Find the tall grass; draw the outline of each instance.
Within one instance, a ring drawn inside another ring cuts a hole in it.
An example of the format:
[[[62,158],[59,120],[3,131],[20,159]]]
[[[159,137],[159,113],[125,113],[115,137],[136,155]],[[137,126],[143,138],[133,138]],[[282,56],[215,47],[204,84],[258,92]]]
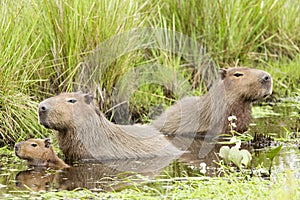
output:
[[[151,65],[159,65],[167,67],[182,78],[178,83],[166,88],[155,84],[143,85],[136,90],[129,100],[132,112],[136,113],[136,118],[148,118],[149,111],[152,105],[161,104],[164,108],[182,96],[172,93],[176,87],[183,87],[187,94],[199,94],[206,90],[206,83],[210,83],[218,67],[237,65],[248,63],[252,66],[259,62],[262,66],[285,59],[292,63],[299,51],[300,43],[300,22],[298,15],[300,10],[299,1],[272,0],[268,1],[262,0],[219,0],[215,1],[205,0],[150,0],[146,1],[138,0],[97,1],[93,0],[45,0],[13,1],[5,0],[1,2],[0,31],[1,36],[0,49],[0,96],[0,135],[5,142],[15,141],[19,138],[30,137],[41,137],[49,134],[37,124],[36,110],[37,102],[51,95],[64,91],[72,91],[85,88],[80,76],[87,77],[86,64],[97,66],[99,72],[88,86],[87,90],[96,94],[100,102],[100,107],[104,112],[109,111],[113,101],[113,93],[118,83],[130,72],[146,64]],[[193,59],[189,59],[176,52],[168,52],[159,46],[155,48],[135,49],[117,57],[108,64],[104,63],[108,54],[117,49],[118,45],[107,46],[107,51],[95,53],[101,44],[119,34],[146,27],[167,31],[156,39],[162,43],[173,39],[170,30],[177,31],[198,42],[202,47],[201,52],[193,45],[191,51],[200,56],[193,55]],[[207,62],[197,67],[197,60],[203,55],[209,55]],[[280,70],[279,64],[274,66]],[[275,68],[269,65],[269,69]],[[200,78],[199,74],[205,75]]]
[[[186,1],[182,0],[166,0],[160,10],[164,17],[169,27],[176,27],[176,30],[192,36],[195,35],[205,44],[209,52],[219,66],[230,65],[235,65],[250,60],[252,61],[267,60],[271,58],[278,58],[285,56],[292,58],[299,52],[299,19],[297,15],[300,9],[299,5],[299,1],[273,0],[269,1],[261,0],[239,0],[235,1],[229,0],[219,0],[215,1],[203,0]]]
[[[43,62],[44,58],[36,55],[37,50],[41,44],[40,37],[33,38],[31,37],[34,31],[35,32],[38,19],[35,18],[33,14],[28,12],[28,5],[16,3],[13,1],[2,1],[1,5],[0,28],[1,41],[0,44],[0,78],[1,82],[0,87],[0,114],[1,118],[0,123],[0,135],[3,140],[7,142],[11,142],[17,140],[20,135],[28,135],[32,136],[37,135],[41,135],[41,130],[37,124],[36,105],[37,105],[36,100],[35,93],[30,89],[41,80],[34,79],[36,72],[39,68],[39,65]]]
[[[118,33],[136,28],[144,25],[151,10],[152,4],[142,1],[97,1],[89,0],[85,1],[47,0],[38,1],[34,0],[17,2],[6,0],[1,4],[2,14],[0,18],[2,39],[1,44],[1,91],[1,102],[0,106],[1,118],[1,136],[5,142],[14,141],[20,138],[46,135],[45,129],[41,128],[38,124],[36,110],[38,101],[48,96],[63,91],[76,90],[76,78],[81,70],[81,63],[89,52],[93,50],[103,41]],[[111,92],[115,79],[122,75],[123,66],[131,67],[134,57],[129,55],[128,58],[119,59],[113,63],[99,79],[104,90]]]
[[[46,68],[51,66],[49,70],[42,76],[48,78],[49,82],[42,85],[44,89],[52,88],[52,93],[74,90],[74,84],[75,78],[81,67],[80,63],[83,62],[87,54],[95,50],[100,43],[119,33],[143,26],[149,14],[147,10],[152,6],[141,1],[100,1],[88,0],[83,2],[79,0],[72,1],[62,0],[55,1],[45,0],[40,1],[36,1],[33,9],[41,15],[40,24],[40,28],[43,39],[44,48],[41,49],[42,53],[47,55],[48,62],[44,63]],[[121,71],[120,66],[133,58],[126,58],[119,63],[112,65],[107,72],[109,74],[101,76],[101,82],[111,89],[112,85],[111,80],[117,74]]]

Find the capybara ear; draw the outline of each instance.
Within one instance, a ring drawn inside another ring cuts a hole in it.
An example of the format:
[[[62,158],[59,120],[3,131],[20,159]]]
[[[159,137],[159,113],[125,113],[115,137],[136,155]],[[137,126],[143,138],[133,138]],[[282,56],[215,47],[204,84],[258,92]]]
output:
[[[228,70],[224,68],[220,68],[219,73],[220,76],[222,80],[226,77],[227,71]]]
[[[92,102],[94,97],[92,96],[94,95],[89,94],[85,94],[84,97],[84,101],[88,104],[90,104]]]
[[[50,138],[46,138],[44,139],[45,147],[48,148],[51,146],[51,139]]]

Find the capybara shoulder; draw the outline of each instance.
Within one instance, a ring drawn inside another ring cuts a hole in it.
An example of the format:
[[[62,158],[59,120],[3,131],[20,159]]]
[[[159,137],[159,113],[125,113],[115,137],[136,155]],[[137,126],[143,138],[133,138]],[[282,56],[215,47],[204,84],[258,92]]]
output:
[[[66,163],[57,156],[51,144],[51,140],[48,138],[44,139],[29,139],[25,141],[20,142],[15,145],[15,154],[20,158],[28,161],[29,166],[48,167],[55,169],[60,169],[69,167]]]
[[[198,136],[216,136],[222,133],[227,133],[231,130],[229,125],[228,116],[236,116],[237,120],[233,122],[236,124],[235,130],[239,132],[243,132],[247,130],[251,119],[251,103],[254,101],[259,100],[272,93],[272,79],[269,73],[262,70],[248,68],[246,67],[235,67],[237,68],[220,69],[219,76],[206,95],[199,97],[186,97],[173,105],[153,122],[152,125],[162,132],[169,135],[183,134]]]

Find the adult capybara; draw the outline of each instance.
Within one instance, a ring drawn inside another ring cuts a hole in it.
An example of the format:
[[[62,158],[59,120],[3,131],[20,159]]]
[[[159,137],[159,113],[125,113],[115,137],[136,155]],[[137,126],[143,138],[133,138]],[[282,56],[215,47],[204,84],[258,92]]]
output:
[[[211,136],[215,136],[221,133],[227,133],[231,130],[229,125],[228,116],[236,116],[237,120],[234,121],[236,127],[231,127],[235,130],[242,133],[247,130],[251,119],[251,104],[253,101],[261,99],[272,93],[272,80],[270,74],[261,70],[242,67],[235,67],[237,68],[220,69],[219,76],[215,83],[213,84],[208,93],[200,97],[187,97],[176,103],[160,116],[152,122],[152,125],[162,132],[169,135],[191,135],[196,137]]]
[[[60,169],[70,167],[66,163],[57,156],[51,144],[51,140],[48,138],[44,139],[29,139],[25,141],[20,142],[15,145],[15,153],[19,158],[23,159],[28,160],[28,164],[31,166],[45,167],[49,167],[55,169]]]
[[[181,152],[175,147],[157,130],[153,127],[148,125],[118,125],[110,122],[105,117],[93,103],[93,95],[78,93],[61,93],[60,95],[49,98],[41,102],[38,107],[39,119],[39,123],[43,125],[47,128],[53,129],[58,131],[58,142],[61,149],[65,155],[67,162],[71,162],[79,160],[105,160],[114,159],[137,158],[145,158],[159,156],[166,156],[179,154]]]

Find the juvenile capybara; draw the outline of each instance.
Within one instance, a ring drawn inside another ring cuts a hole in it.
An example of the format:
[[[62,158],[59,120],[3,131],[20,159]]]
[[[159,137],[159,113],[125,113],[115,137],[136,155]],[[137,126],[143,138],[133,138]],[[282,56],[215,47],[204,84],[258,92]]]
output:
[[[261,70],[242,67],[235,67],[237,68],[220,69],[219,76],[208,92],[208,93],[203,96],[199,97],[196,96],[183,98],[183,99],[173,105],[153,122],[152,125],[165,134],[172,135],[191,135],[195,137],[212,136],[212,137],[222,133],[227,133],[231,130],[228,119],[229,116],[236,116],[237,119],[234,122],[237,127],[232,126],[233,129],[241,133],[247,131],[251,118],[251,103],[256,100],[259,100],[272,93],[272,79],[269,73]]]
[[[20,142],[15,145],[15,153],[19,158],[23,159],[28,160],[28,164],[31,166],[43,167],[47,167],[55,169],[60,169],[70,167],[66,163],[57,156],[51,144],[51,140],[48,138],[44,139],[29,139],[25,141]]]
[[[113,123],[106,119],[104,115],[94,104],[92,95],[79,93],[61,93],[60,95],[49,98],[41,102],[38,107],[39,123],[43,125],[47,128],[53,129],[58,131],[58,140],[59,146],[65,155],[67,162],[71,162],[79,160],[100,160],[135,158],[146,158],[160,156],[168,156],[182,153],[174,146],[157,130],[153,127],[148,125],[118,125]]]

